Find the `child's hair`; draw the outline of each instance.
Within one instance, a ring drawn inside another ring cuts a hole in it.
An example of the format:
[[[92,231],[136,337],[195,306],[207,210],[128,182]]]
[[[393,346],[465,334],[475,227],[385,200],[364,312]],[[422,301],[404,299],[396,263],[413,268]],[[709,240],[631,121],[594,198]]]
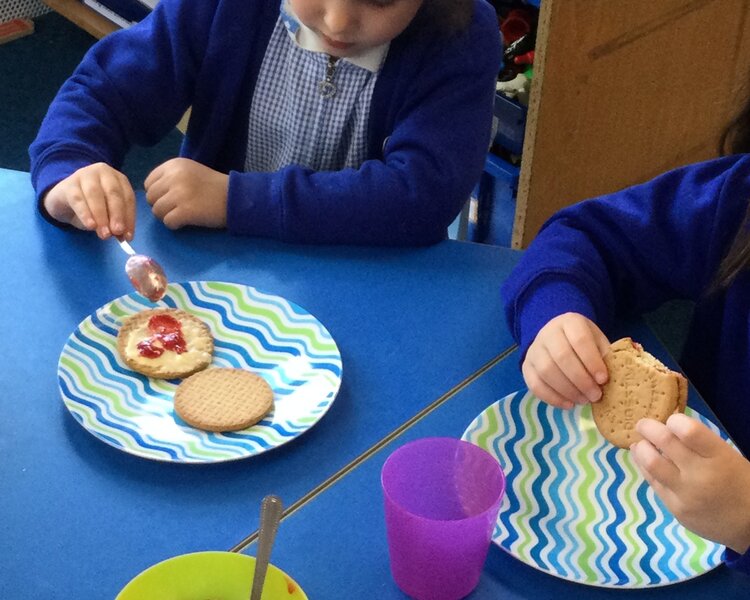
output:
[[[719,145],[719,151],[721,155],[731,154],[750,153],[750,97],[745,106],[738,115],[736,115],[725,129],[720,138]]]
[[[750,267],[750,197],[743,221],[726,255],[720,264],[718,272],[710,289],[711,292],[725,290],[740,273]],[[724,131],[720,139],[720,151],[721,155],[750,153],[750,97],[745,106],[740,112],[729,124]]]
[[[474,6],[474,0],[424,0],[418,18],[425,24],[436,29],[440,33],[447,36],[458,34],[465,30],[469,25],[473,16]]]
[[[711,287],[711,291],[716,291],[725,290],[739,274],[747,269],[750,264],[750,202],[745,216],[738,232],[733,241],[727,254],[720,264],[718,272]]]

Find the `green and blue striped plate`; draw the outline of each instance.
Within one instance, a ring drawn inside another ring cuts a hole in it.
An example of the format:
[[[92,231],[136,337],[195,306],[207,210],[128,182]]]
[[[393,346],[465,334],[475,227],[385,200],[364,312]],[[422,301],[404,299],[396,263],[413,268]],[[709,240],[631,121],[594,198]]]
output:
[[[701,538],[686,529],[672,516],[640,474],[628,451],[617,448],[602,437],[594,424],[590,404],[566,411],[550,407],[525,390],[510,395],[491,405],[476,417],[463,434],[463,438],[487,450],[499,460],[506,475],[506,492],[493,535],[493,542],[526,564],[563,579],[594,586],[618,588],[642,588],[672,584],[692,578],[712,569],[722,562],[724,547]],[[726,437],[715,425],[695,411],[687,409],[687,413]]]
[[[142,457],[166,462],[207,463],[230,461],[257,455],[291,441],[317,423],[332,405],[340,386],[342,371],[341,356],[332,336],[320,322],[303,308],[280,297],[262,292],[250,286],[220,282],[171,283],[164,298],[155,305],[134,292],[116,299],[82,321],[64,345],[58,364],[58,384],[65,406],[83,427],[99,439],[121,450]],[[117,334],[124,318],[154,306],[180,308],[197,316],[209,326],[214,337],[215,349],[212,367],[244,368],[261,375],[274,390],[274,408],[261,422],[247,429],[223,434],[197,430],[187,425],[173,411],[173,394],[180,380],[156,380],[132,371],[122,362],[117,350]]]

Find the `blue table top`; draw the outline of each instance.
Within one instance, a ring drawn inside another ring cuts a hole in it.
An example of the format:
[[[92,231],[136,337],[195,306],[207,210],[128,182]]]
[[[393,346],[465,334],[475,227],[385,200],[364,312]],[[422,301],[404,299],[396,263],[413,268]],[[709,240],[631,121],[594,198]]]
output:
[[[449,241],[428,248],[406,249],[294,246],[270,241],[234,238],[223,232],[193,229],[171,232],[152,217],[142,197],[134,249],[157,258],[172,281],[211,280],[244,283],[295,302],[312,313],[328,328],[339,346],[344,366],[341,390],[331,409],[315,427],[287,445],[251,459],[212,465],[186,465],[151,462],[119,451],[94,438],[75,421],[61,402],[57,382],[57,359],[68,336],[85,317],[111,300],[132,291],[123,271],[125,256],[114,241],[101,242],[91,234],[58,230],[38,217],[28,174],[0,169],[2,247],[0,300],[2,329],[0,340],[1,372],[0,493],[0,598],[111,598],[137,572],[167,557],[198,550],[232,548],[257,528],[260,499],[267,493],[279,494],[287,506],[300,499],[513,344],[502,317],[499,288],[520,254],[501,248]]]
[[[469,385],[451,397],[317,497],[283,520],[278,531],[271,561],[295,579],[310,597],[331,600],[355,598],[406,599],[390,575],[380,476],[383,463],[396,448],[413,439],[435,436],[460,437],[475,417],[487,407],[508,394],[525,387],[518,366],[518,353],[515,349]],[[490,549],[478,587],[466,598],[471,600],[560,599],[599,599],[625,597],[632,599],[678,598],[682,600],[712,598],[733,599],[748,598],[750,578],[723,565],[694,579],[670,586],[625,590],[588,586],[559,579],[523,563],[493,544]],[[623,328],[622,335],[630,333],[663,360],[674,367],[674,361],[661,349],[658,340],[641,323],[632,323]],[[691,388],[689,405],[716,421],[701,398]],[[253,543],[243,551],[254,555],[257,548]]]

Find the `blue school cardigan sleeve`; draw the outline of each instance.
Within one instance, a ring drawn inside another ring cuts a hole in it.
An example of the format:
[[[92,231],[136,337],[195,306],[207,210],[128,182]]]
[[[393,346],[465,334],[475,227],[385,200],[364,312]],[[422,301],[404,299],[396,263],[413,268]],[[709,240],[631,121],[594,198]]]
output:
[[[551,318],[567,312],[578,312],[594,321],[606,332],[616,314],[638,314],[655,308],[666,300],[678,298],[698,299],[711,282],[744,214],[750,195],[750,157],[732,156],[676,169],[649,182],[613,194],[582,202],[558,212],[543,226],[502,288],[506,318],[521,348],[522,358],[539,331]]]
[[[212,20],[212,4],[208,2],[181,2],[177,0],[164,0],[144,21],[130,29],[117,31],[102,39],[89,50],[71,77],[63,84],[42,123],[38,136],[30,148],[32,181],[38,197],[42,197],[49,188],[81,167],[98,162],[104,162],[119,169],[129,148],[134,144],[152,145],[165,136],[187,109],[200,67],[199,57],[204,53]]]
[[[739,554],[732,550],[727,548],[725,551],[724,558],[727,565],[731,568],[741,571],[750,575],[750,549],[743,554]]]
[[[394,40],[374,94],[371,121],[371,157],[359,169],[316,173],[293,165],[272,174],[243,173],[250,99],[269,34],[278,15],[278,0],[162,0],[148,17],[132,28],[111,34],[95,45],[57,95],[30,150],[32,179],[39,200],[54,184],[84,165],[102,161],[119,169],[130,146],[153,144],[164,136],[190,105],[193,111],[180,154],[229,175],[228,228],[231,233],[269,237],[293,242],[409,245],[428,244],[445,238],[446,229],[468,197],[480,173],[489,142],[494,84],[502,50],[493,8],[478,0],[472,25],[467,32],[449,39],[408,34]]]

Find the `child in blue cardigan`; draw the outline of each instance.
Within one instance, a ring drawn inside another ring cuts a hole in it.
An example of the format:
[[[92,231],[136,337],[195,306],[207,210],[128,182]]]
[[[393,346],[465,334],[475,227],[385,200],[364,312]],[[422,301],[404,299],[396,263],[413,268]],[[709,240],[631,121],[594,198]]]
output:
[[[118,169],[132,144],[152,145],[172,129],[189,106],[192,111],[180,156],[156,167],[143,184],[154,215],[172,229],[189,225],[226,228],[232,233],[298,242],[406,245],[430,244],[443,239],[480,174],[489,143],[495,82],[502,50],[495,12],[484,0],[164,0],[138,25],[109,35],[94,46],[56,96],[30,150],[32,179],[43,214],[53,221],[96,232],[103,239],[112,235],[133,239],[136,201],[130,182]]]
[[[674,170],[647,183],[563,209],[544,225],[503,288],[507,317],[522,351],[522,371],[527,385],[541,400],[564,409],[601,399],[600,385],[609,377],[602,357],[608,350],[607,332],[616,314],[649,312],[668,299],[691,299],[696,305],[681,364],[689,378],[707,401],[744,454],[750,454],[750,154],[750,126],[750,104],[730,130],[734,155]],[[750,573],[750,462],[698,421],[677,413],[664,423],[643,419],[636,426],[644,439],[630,448],[634,459],[647,481],[679,521],[698,534],[727,546],[727,562]]]

